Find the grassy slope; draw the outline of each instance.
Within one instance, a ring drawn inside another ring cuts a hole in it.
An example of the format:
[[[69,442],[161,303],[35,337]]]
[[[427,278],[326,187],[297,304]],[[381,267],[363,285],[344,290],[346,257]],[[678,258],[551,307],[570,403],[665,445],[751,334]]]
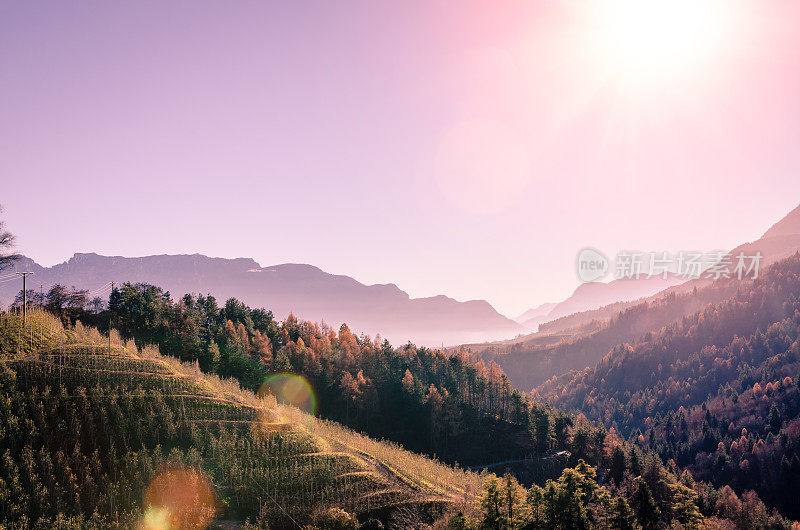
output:
[[[383,513],[395,506],[424,503],[472,503],[484,477],[445,466],[387,443],[378,442],[330,422],[318,420],[292,408],[241,390],[236,383],[202,374],[196,366],[183,364],[150,348],[141,351],[116,339],[109,351],[107,339],[91,329],[64,330],[58,321],[43,313],[33,313],[24,330],[18,317],[0,317],[0,361],[4,370],[3,392],[9,397],[1,412],[3,447],[9,447],[8,457],[21,471],[17,480],[12,470],[0,471],[0,478],[8,484],[18,480],[20,491],[44,489],[44,493],[23,495],[18,506],[0,499],[1,522],[12,523],[28,512],[34,517],[54,517],[58,512],[89,516],[96,511],[109,522],[128,524],[143,514],[142,492],[162,468],[171,464],[193,468],[209,483],[217,498],[217,518],[258,520],[282,527],[305,523],[313,509],[335,506],[356,513]],[[70,475],[46,481],[47,469],[26,469],[26,451],[73,462],[68,471],[85,465],[89,472],[75,472],[78,490],[86,490],[86,483],[104,485],[95,494],[74,499],[61,493]],[[144,472],[131,462],[143,459],[154,462]],[[77,434],[74,419],[68,426],[63,417],[79,418]],[[20,422],[27,427],[14,429]]]

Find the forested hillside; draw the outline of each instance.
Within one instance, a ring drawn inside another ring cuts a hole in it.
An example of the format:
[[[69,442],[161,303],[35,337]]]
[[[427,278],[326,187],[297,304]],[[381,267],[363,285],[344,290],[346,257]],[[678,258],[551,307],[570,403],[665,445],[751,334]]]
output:
[[[708,307],[634,343],[616,346],[596,367],[546,382],[535,393],[552,401],[556,406],[580,410],[629,438],[692,471],[696,477],[720,485],[730,485],[737,493],[752,489],[787,516],[797,518],[800,514],[796,499],[800,497],[800,405],[798,390],[800,363],[800,256],[796,255],[769,268],[760,279],[744,285],[732,298]]]
[[[606,321],[599,320],[590,322],[576,329],[556,333],[550,341],[547,336],[534,336],[527,340],[511,341],[495,346],[471,347],[477,357],[499,364],[516,388],[528,390],[540,385],[550,378],[574,370],[580,370],[595,365],[615,345],[635,340],[648,332],[656,332],[663,327],[697,311],[707,305],[727,299],[741,287],[742,282],[730,280],[716,283],[703,289],[680,294],[672,293],[661,298],[622,308]]]
[[[23,328],[20,316],[3,315],[0,324],[3,402],[0,411],[0,434],[5,450],[0,468],[0,524],[12,528],[203,528],[218,521],[249,521],[248,528],[297,528],[308,523],[317,528],[367,528],[417,528],[429,522],[448,528],[656,528],[674,524],[693,529],[702,523],[755,528],[789,528],[786,520],[769,514],[755,495],[740,499],[728,490],[717,491],[662,463],[659,458],[600,430],[584,419],[543,413],[545,408],[532,409],[537,443],[544,447],[568,445],[579,459],[558,478],[526,490],[508,473],[502,478],[454,469],[406,451],[393,444],[379,442],[276,402],[270,394],[260,398],[227,381],[202,374],[197,364],[182,364],[149,348],[141,350],[112,336],[110,350],[103,335],[78,323],[69,330],[45,313],[35,312]],[[559,428],[563,417],[571,427]]]
[[[249,520],[258,527],[296,527],[316,520],[324,528],[329,518],[351,518],[350,514],[387,516],[401,508],[431,521],[449,505],[474,504],[485,477],[447,467],[388,444],[383,444],[277,403],[272,396],[259,397],[230,382],[203,375],[196,367],[159,355],[152,347],[141,350],[113,339],[110,351],[103,336],[81,325],[66,331],[55,318],[36,312],[23,329],[20,317],[2,316],[1,328],[0,384],[4,398],[0,406],[0,526],[18,528],[113,528],[206,528],[214,519]]]
[[[2,316],[0,337],[8,402],[3,417],[9,447],[0,479],[3,520],[24,529],[31,525],[128,526],[149,517],[170,517],[183,527],[202,527],[213,519],[249,520],[258,526],[291,527],[308,521],[324,529],[335,522],[348,529],[374,515],[397,529],[437,520],[456,528],[582,528],[603,526],[614,528],[715,525],[786,529],[790,522],[770,510],[743,484],[732,482],[736,491],[695,465],[696,476],[716,482],[715,488],[680,469],[694,464],[664,451],[653,428],[650,439],[632,434],[626,442],[617,435],[632,426],[615,424],[570,414],[519,393],[494,362],[474,362],[461,351],[444,352],[354,335],[345,324],[338,331],[291,316],[279,323],[268,310],[250,308],[233,298],[220,307],[212,296],[185,295],[177,301],[155,285],[126,283],[112,291],[107,308],[78,289],[56,285],[44,296],[28,292],[32,321],[22,328],[19,314]],[[514,470],[531,483],[527,490],[508,472],[502,479],[451,468],[405,450],[410,449],[453,463]],[[626,333],[650,319],[644,309],[621,315],[605,333]],[[172,500],[167,493],[181,487],[175,480],[190,483],[190,499]],[[654,320],[687,309],[681,300],[672,299]],[[389,442],[383,443],[325,420],[332,420]],[[726,283],[710,291],[714,297],[732,288]],[[52,474],[47,461],[66,467]],[[285,382],[303,382],[282,393]],[[244,389],[218,378],[234,378]],[[80,494],[63,493],[66,483]],[[111,343],[99,333],[111,329]]]
[[[269,374],[288,372],[303,374],[314,388],[319,415],[376,437],[394,440],[410,449],[454,463],[471,466],[524,457],[548,451],[570,449],[566,442],[570,419],[523,398],[494,363],[471,363],[465,355],[407,345],[394,347],[384,340],[354,335],[345,324],[338,330],[290,317],[279,323],[268,310],[250,308],[231,298],[220,308],[213,297],[185,295],[177,301],[157,287],[144,284],[124,284],[112,292],[108,309],[98,312],[84,308],[78,295],[63,295],[66,290],[56,285],[46,297],[45,306],[69,323],[80,321],[107,331],[109,323],[125,338],[133,338],[139,345],[156,344],[163,352],[186,361],[197,361],[202,370],[238,380],[246,388],[256,392]],[[552,443],[536,443],[532,418],[547,415],[556,430]]]

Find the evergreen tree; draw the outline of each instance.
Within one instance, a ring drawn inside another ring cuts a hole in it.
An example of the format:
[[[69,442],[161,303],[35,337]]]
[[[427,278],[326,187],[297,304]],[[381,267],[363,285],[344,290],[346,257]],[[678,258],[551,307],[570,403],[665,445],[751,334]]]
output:
[[[778,434],[781,428],[782,424],[781,416],[779,411],[775,404],[773,403],[770,409],[767,420],[770,431],[774,434]]]
[[[620,497],[615,497],[612,503],[608,518],[609,527],[615,530],[634,530],[636,527],[636,522],[634,513],[624,498]]]
[[[635,489],[631,501],[631,505],[635,512],[639,523],[645,530],[650,529],[657,528],[661,518],[661,514],[650,489],[647,484],[642,478],[636,479]]]

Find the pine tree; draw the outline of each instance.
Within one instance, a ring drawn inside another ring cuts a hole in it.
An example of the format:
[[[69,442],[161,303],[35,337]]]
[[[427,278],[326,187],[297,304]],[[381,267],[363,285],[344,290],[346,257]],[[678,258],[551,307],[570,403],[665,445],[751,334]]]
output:
[[[782,424],[781,416],[779,411],[775,404],[773,403],[768,414],[768,427],[772,433],[776,434],[780,431]]]
[[[4,221],[0,220],[0,271],[11,267],[21,256],[18,254],[9,252],[14,246],[15,236],[3,228],[5,227]],[[2,212],[2,207],[0,207],[0,212]]]
[[[621,482],[626,468],[626,461],[624,451],[620,445],[615,445],[612,451],[611,460],[609,468],[609,476],[618,484]]]
[[[637,515],[638,521],[645,530],[658,527],[659,521],[661,517],[660,511],[654,499],[650,489],[644,480],[640,478],[637,479],[635,489],[631,500],[631,504]]]
[[[617,530],[634,530],[636,526],[635,516],[632,510],[624,498],[620,497],[615,497],[613,501],[609,512],[608,521],[610,528]]]

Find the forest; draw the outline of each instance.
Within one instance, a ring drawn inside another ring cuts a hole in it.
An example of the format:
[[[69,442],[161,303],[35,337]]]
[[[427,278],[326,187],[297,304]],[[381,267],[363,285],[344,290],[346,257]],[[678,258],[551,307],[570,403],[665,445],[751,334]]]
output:
[[[580,411],[610,429],[686,469],[690,469],[695,477],[739,492],[754,491],[769,504],[791,518],[800,517],[796,499],[800,497],[800,397],[800,256],[796,255],[769,268],[761,278],[745,286],[729,299],[709,306],[654,333],[647,333],[637,340],[615,346],[595,367],[554,378],[537,388],[534,394],[563,409]]]
[[[46,293],[20,293],[10,311],[0,315],[0,344],[4,400],[0,406],[0,436],[4,450],[0,472],[0,521],[9,528],[206,527],[221,519],[236,520],[251,527],[372,528],[790,528],[794,511],[786,500],[794,485],[769,482],[795,478],[797,390],[800,256],[755,282],[752,289],[631,345],[617,347],[594,369],[552,380],[529,396],[514,388],[499,366],[459,350],[444,351],[407,344],[395,347],[383,340],[290,317],[278,322],[267,309],[253,309],[233,298],[220,305],[213,296],[188,294],[176,299],[155,285],[124,283],[112,289],[107,304],[74,287],[55,285]],[[276,376],[307,381],[312,400],[296,403],[265,385]],[[653,355],[676,357],[666,370],[652,365]],[[187,484],[191,495],[178,503],[169,493]],[[742,367],[716,351],[727,348],[746,361]],[[668,370],[671,384],[651,390],[649,386]],[[705,391],[711,379],[717,384],[719,401]],[[603,405],[603,392],[615,389],[619,390]],[[659,413],[681,402],[675,414]],[[149,526],[159,516],[172,522]],[[681,357],[690,348],[703,352]]]
[[[450,353],[407,344],[396,348],[383,339],[356,335],[344,324],[338,331],[317,323],[301,321],[290,315],[284,322],[277,322],[268,310],[250,308],[232,297],[220,307],[213,296],[185,295],[174,302],[169,294],[152,285],[126,283],[112,290],[107,308],[99,311],[84,305],[79,291],[56,285],[44,296],[44,307],[70,325],[79,321],[107,332],[109,324],[126,339],[133,339],[138,345],[158,345],[161,350],[186,362],[197,362],[203,371],[237,379],[243,387],[256,392],[270,373],[301,373],[313,386],[320,416],[339,422],[374,437],[393,440],[412,450],[437,457],[447,462],[473,466],[571,449],[567,436],[573,419],[523,397],[495,363],[473,362],[462,352]],[[536,422],[548,424],[548,433],[536,436]]]
[[[110,347],[96,329],[79,325],[67,329],[47,313],[33,312],[24,327],[19,317],[4,317],[0,331],[4,346],[0,379],[4,397],[0,410],[2,450],[0,469],[0,521],[7,528],[204,528],[217,519],[244,521],[254,528],[286,528],[343,514],[361,513],[367,520],[394,506],[409,505],[436,513],[443,505],[471,500],[481,486],[482,475],[448,467],[389,444],[377,442],[277,403],[275,399],[242,390],[236,382],[201,373],[197,366],[160,355],[154,347],[139,348],[113,334]]]
[[[142,348],[157,346],[160,351],[196,366],[198,371],[236,379],[245,390],[258,391],[261,382],[272,373],[296,373],[308,378],[319,396],[318,415],[354,429],[374,438],[385,439],[452,464],[538,458],[533,466],[548,469],[521,485],[513,475],[486,475],[474,501],[453,506],[440,522],[452,528],[658,528],[669,524],[693,527],[714,523],[761,528],[787,528],[790,522],[768,508],[753,492],[716,487],[700,480],[635,437],[625,440],[583,415],[566,413],[516,392],[496,365],[472,361],[462,352],[445,352],[406,345],[396,348],[383,341],[355,335],[344,325],[337,331],[290,317],[278,323],[267,310],[251,309],[231,298],[220,308],[212,296],[185,296],[174,303],[169,294],[152,285],[124,284],[112,292],[107,309],[84,307],[80,292],[55,286],[42,301],[46,311],[68,330],[95,324],[104,333],[110,321],[113,330]],[[3,351],[14,351],[14,334],[2,335]],[[184,448],[209,446],[209,441],[191,440]],[[117,457],[99,453],[100,461]]]

